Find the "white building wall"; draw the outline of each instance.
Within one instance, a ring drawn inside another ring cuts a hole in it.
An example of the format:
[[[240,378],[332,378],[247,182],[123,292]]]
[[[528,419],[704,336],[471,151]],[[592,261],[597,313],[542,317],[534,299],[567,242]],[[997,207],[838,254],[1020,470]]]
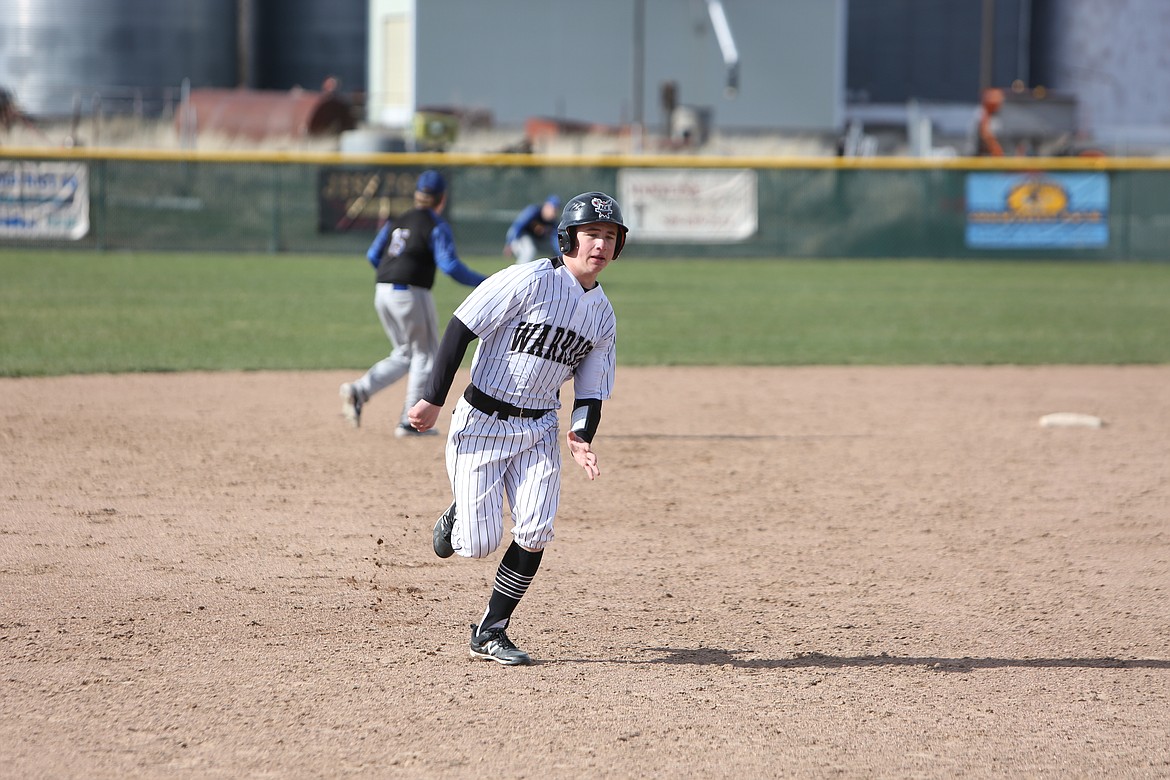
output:
[[[415,112],[417,80],[416,57],[416,27],[417,17],[415,0],[370,0],[368,26],[367,121],[374,126],[408,127]]]

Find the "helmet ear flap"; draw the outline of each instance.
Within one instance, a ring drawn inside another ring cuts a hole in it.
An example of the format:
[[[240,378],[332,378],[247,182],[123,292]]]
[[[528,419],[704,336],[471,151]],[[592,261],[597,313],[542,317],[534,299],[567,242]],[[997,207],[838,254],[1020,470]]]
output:
[[[561,255],[565,255],[573,250],[575,242],[575,228],[571,227],[558,231],[558,247]],[[625,241],[625,230],[619,230],[617,236],[613,257],[615,260],[623,249]]]
[[[558,247],[561,254],[564,255],[572,251],[575,235],[570,233],[571,228],[565,228],[559,229],[557,234],[558,238]]]

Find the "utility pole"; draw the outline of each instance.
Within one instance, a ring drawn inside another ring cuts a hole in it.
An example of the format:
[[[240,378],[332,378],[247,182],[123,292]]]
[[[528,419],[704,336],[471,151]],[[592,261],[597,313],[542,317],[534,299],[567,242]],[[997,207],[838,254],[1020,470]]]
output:
[[[980,60],[980,95],[986,90],[992,87],[994,46],[995,0],[983,0]]]
[[[632,89],[632,136],[635,152],[642,152],[644,128],[644,113],[645,11],[645,0],[634,0],[633,38]]]

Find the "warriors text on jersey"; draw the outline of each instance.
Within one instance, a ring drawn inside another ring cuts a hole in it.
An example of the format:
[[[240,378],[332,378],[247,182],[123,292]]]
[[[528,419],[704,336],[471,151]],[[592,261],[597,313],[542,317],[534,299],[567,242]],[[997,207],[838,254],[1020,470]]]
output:
[[[559,409],[559,388],[572,376],[576,398],[608,399],[612,391],[615,367],[616,318],[611,305],[600,285],[586,291],[559,259],[545,259],[533,263],[505,268],[475,289],[453,313],[480,339],[472,366],[472,384],[488,395],[521,408]]]

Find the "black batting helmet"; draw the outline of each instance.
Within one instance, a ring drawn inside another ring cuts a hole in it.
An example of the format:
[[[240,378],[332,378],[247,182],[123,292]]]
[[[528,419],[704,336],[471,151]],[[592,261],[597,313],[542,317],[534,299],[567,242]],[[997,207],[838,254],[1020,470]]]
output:
[[[563,254],[572,251],[576,242],[576,226],[600,222],[612,223],[620,228],[614,252],[615,260],[623,248],[628,229],[623,223],[623,217],[619,206],[613,198],[601,192],[594,191],[578,195],[566,203],[557,231],[559,251]]]

